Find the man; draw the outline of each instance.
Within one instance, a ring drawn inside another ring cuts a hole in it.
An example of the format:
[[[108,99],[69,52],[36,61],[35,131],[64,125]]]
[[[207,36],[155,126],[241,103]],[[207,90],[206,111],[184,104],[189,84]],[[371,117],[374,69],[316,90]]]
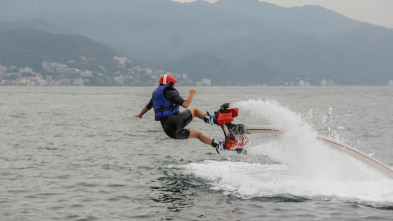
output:
[[[223,150],[226,149],[224,140],[221,142],[215,139],[210,138],[198,130],[184,128],[191,122],[194,117],[197,117],[205,121],[206,123],[215,124],[215,115],[212,116],[198,108],[191,108],[184,110],[186,111],[179,112],[179,107],[188,108],[196,92],[195,88],[191,88],[188,98],[185,100],[181,97],[179,93],[174,87],[177,80],[173,75],[164,74],[166,75],[160,76],[159,85],[152,93],[152,98],[146,106],[142,109],[140,113],[134,116],[140,118],[153,107],[155,112],[155,120],[160,121],[165,133],[170,137],[174,139],[186,139],[197,138],[202,142],[211,146],[219,150]]]

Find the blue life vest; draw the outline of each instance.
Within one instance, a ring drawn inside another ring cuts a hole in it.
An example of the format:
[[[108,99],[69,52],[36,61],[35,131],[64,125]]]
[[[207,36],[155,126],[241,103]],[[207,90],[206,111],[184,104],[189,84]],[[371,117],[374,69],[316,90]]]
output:
[[[164,95],[164,90],[170,85],[161,85],[155,89],[152,94],[153,105],[155,113],[155,120],[159,120],[179,112],[179,104],[176,103],[171,101],[167,100]],[[173,89],[178,93],[179,93],[174,87]]]

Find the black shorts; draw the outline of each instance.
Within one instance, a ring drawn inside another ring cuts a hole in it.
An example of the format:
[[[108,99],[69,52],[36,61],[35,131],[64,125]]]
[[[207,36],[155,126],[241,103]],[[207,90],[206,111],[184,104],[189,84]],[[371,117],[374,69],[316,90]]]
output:
[[[193,120],[191,111],[187,109],[187,110],[183,111],[160,120],[162,127],[167,135],[172,138],[177,139],[188,139],[190,132],[188,129],[183,129]]]

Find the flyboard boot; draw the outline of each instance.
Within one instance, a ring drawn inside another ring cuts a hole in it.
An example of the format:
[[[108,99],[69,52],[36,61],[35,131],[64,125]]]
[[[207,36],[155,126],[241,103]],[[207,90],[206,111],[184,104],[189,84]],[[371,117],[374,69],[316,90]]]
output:
[[[215,113],[214,115],[210,115],[209,112],[206,112],[205,116],[204,117],[204,122],[208,123],[212,125],[217,124],[217,121]]]
[[[244,124],[235,124],[231,123],[234,119],[234,118],[238,116],[238,108],[230,108],[228,103],[224,103],[220,108],[215,114],[213,118],[213,122],[218,125],[222,128],[225,136],[225,140],[221,142],[214,139],[212,145],[216,149],[219,154],[219,150],[228,150],[235,151],[240,154],[241,153],[246,153],[244,146],[249,143],[249,138],[245,135],[246,131]]]
[[[215,139],[213,139],[212,143],[212,147],[216,149],[217,153],[220,153],[219,150],[227,150],[226,144],[224,139],[224,141],[220,141]]]

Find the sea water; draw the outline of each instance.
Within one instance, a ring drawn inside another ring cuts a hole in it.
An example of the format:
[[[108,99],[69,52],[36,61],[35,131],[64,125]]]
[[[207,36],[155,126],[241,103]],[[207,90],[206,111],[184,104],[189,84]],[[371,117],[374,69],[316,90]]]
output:
[[[150,110],[142,119],[133,117],[149,102],[153,88],[49,87],[0,87],[0,220],[346,220],[391,220],[393,216],[393,181],[360,162],[315,140],[318,134],[333,138],[359,149],[393,168],[393,101],[393,87],[236,87],[232,88],[199,87],[191,105],[213,113],[223,103],[229,102],[239,108],[239,114],[234,123],[271,125],[285,130],[284,134],[252,134],[247,149],[248,155],[222,151],[219,155],[214,149],[195,140],[174,140],[167,137]],[[222,131],[218,126],[206,124],[196,118],[189,126],[217,139],[223,139]],[[178,87],[182,96],[187,97],[190,88]]]

